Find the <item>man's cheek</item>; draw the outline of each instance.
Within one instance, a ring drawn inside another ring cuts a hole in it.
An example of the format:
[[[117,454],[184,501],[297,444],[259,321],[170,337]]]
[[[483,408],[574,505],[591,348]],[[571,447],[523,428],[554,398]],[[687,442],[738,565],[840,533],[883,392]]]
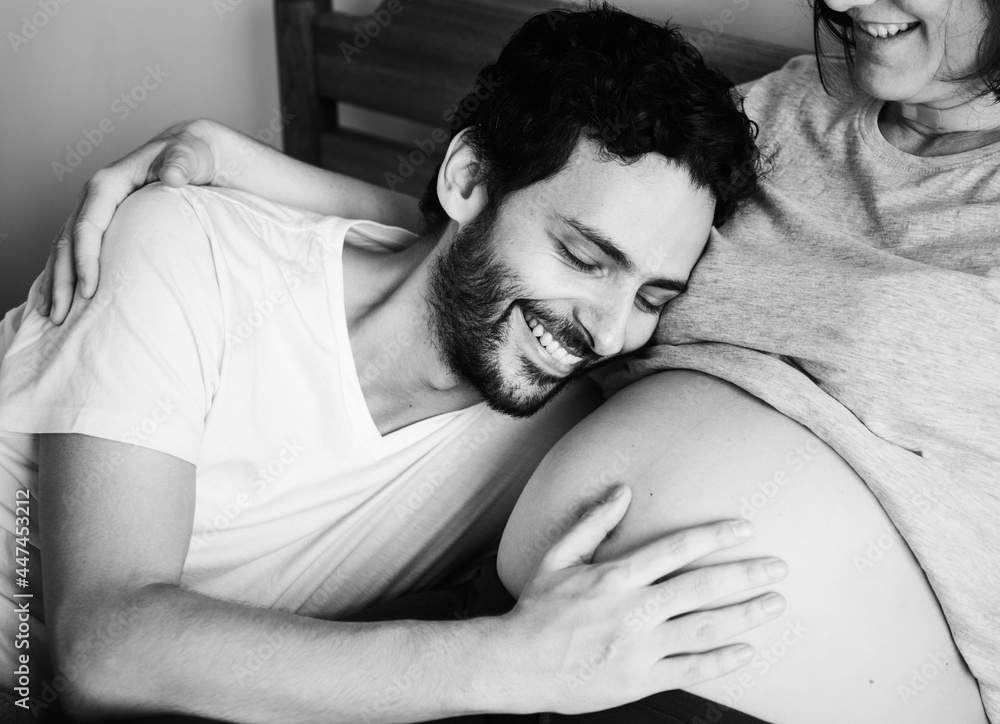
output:
[[[633,352],[651,344],[656,328],[659,319],[659,315],[643,314],[644,319],[639,321],[633,320],[630,324],[627,332],[623,354],[627,354]]]

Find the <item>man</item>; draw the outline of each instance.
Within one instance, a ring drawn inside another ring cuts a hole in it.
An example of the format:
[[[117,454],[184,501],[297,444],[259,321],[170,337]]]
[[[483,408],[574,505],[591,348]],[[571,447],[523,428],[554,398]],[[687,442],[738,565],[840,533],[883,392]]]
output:
[[[741,541],[747,527],[723,523],[690,530],[603,566],[584,565],[629,504],[627,490],[612,495],[608,471],[594,471],[605,501],[552,548],[515,610],[506,616],[454,622],[337,623],[329,619],[434,581],[466,553],[496,537],[534,464],[582,409],[543,408],[569,382],[610,357],[637,350],[650,339],[661,307],[681,291],[714,222],[721,222],[756,183],[752,126],[733,103],[728,81],[706,68],[675,31],[607,9],[534,17],[477,80],[496,89],[456,134],[422,205],[427,231],[422,239],[371,223],[294,211],[237,191],[151,187],[126,200],[104,237],[102,293],[77,303],[60,328],[39,313],[40,287],[4,321],[0,405],[5,487],[36,494],[24,525],[40,525],[48,638],[62,703],[79,717],[170,711],[238,721],[295,720],[408,721],[468,713],[595,710],[730,671],[753,653],[739,645],[695,655],[683,614],[748,587],[755,562],[656,582],[703,554]],[[625,617],[653,596],[661,619],[652,636],[630,636]],[[600,674],[582,691],[564,685],[566,673],[598,653]],[[766,619],[752,602],[724,625],[730,637]]]

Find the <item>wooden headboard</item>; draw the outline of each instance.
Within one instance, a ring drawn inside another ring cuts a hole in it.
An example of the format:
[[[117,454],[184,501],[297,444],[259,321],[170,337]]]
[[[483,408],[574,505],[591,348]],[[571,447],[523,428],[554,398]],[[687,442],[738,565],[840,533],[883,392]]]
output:
[[[400,156],[422,158],[416,144],[404,144],[341,127],[338,117],[338,101],[420,123],[451,138],[446,112],[467,93],[480,69],[497,55],[502,44],[530,14],[557,7],[582,7],[582,3],[563,0],[384,0],[373,13],[361,16],[332,12],[330,0],[275,0],[280,92],[283,112],[293,117],[283,131],[284,151],[293,157],[419,197],[447,146],[447,141],[434,144],[429,160],[403,167],[406,178],[399,176]],[[709,61],[717,65],[737,83],[755,79],[783,65],[787,59],[802,52],[788,47],[742,39],[697,28],[683,28]]]

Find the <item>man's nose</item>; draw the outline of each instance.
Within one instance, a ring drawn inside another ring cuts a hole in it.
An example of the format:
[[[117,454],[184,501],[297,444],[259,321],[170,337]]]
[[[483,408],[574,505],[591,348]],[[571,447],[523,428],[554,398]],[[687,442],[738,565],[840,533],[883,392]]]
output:
[[[616,298],[607,300],[603,303],[590,309],[581,316],[582,325],[589,337],[589,342],[594,353],[603,358],[614,356],[620,354],[624,351],[627,329],[634,302],[631,298],[625,300]]]

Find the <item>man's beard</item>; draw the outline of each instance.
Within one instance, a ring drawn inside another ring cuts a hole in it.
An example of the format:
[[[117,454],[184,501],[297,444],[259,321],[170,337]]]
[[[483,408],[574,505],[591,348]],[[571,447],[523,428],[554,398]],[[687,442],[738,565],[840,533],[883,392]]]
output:
[[[451,373],[477,391],[491,409],[516,417],[527,417],[537,412],[565,386],[587,370],[587,361],[596,359],[575,325],[539,303],[522,298],[524,291],[515,275],[495,253],[496,210],[485,210],[462,229],[430,269],[429,294],[432,332]],[[510,331],[510,318],[515,305],[537,318],[550,333],[570,346],[569,351],[584,359],[569,376],[559,377],[549,374],[519,351],[515,369],[505,369],[501,356]]]

